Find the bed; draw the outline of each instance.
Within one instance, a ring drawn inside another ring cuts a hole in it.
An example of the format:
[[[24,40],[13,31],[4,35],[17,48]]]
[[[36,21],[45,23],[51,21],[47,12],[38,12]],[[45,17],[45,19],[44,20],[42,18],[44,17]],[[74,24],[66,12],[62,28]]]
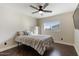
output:
[[[41,55],[43,55],[47,48],[50,47],[51,47],[52,43],[54,43],[53,38],[51,36],[45,35],[20,35],[16,37],[15,40],[16,42],[20,42],[20,43],[24,44],[33,48]]]

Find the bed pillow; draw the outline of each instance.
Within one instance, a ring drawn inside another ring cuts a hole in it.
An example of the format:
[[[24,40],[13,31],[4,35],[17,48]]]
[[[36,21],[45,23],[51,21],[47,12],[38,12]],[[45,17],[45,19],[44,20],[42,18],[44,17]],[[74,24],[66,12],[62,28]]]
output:
[[[18,31],[17,34],[17,36],[20,36],[25,34],[21,31]]]
[[[23,31],[24,35],[29,35],[29,32],[25,31]]]

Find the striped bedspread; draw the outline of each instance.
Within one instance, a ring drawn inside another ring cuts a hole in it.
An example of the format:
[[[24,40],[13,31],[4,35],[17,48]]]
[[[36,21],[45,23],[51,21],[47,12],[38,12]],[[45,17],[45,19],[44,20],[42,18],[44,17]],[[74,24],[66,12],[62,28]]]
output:
[[[51,36],[45,35],[25,35],[21,36],[17,36],[15,39],[15,41],[16,41],[29,46],[35,49],[39,54],[43,55],[46,50],[46,47],[50,47],[53,42],[53,40]]]

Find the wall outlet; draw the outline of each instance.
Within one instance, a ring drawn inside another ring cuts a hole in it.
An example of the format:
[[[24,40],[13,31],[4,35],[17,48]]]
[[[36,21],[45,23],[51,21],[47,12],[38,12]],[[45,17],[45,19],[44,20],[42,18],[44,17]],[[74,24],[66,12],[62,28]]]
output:
[[[5,45],[7,45],[6,41],[4,44]]]
[[[63,40],[63,38],[60,39]]]

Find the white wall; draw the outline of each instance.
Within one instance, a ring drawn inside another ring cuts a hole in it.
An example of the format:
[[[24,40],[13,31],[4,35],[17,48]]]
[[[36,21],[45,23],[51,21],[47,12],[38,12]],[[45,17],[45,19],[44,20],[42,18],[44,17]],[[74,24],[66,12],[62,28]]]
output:
[[[34,28],[31,28],[37,25],[36,20],[35,18],[29,17],[25,15],[21,15],[23,16],[22,19],[22,25],[24,26],[21,26],[25,29],[22,30],[30,30]]]
[[[72,15],[73,17],[73,12],[70,12],[62,14],[49,17],[41,19],[39,21],[41,28],[42,35],[43,34],[49,34],[53,36],[54,40],[54,41],[58,42],[62,42],[72,44],[74,43],[74,28],[73,19]],[[50,21],[53,20],[51,21],[56,20],[60,21],[61,25],[61,31],[59,32],[55,32],[55,33],[50,31],[48,32],[44,31],[43,27],[43,23],[46,21]],[[60,39],[63,38],[63,40]]]
[[[16,31],[21,29],[20,24],[21,26],[20,22],[21,20],[19,15],[17,15],[19,14],[15,12],[17,11],[12,10],[12,9],[1,6],[0,9],[0,42],[1,42],[8,39],[13,36],[13,35]]]
[[[77,29],[75,29],[75,35],[74,33],[75,39],[74,41],[75,45],[74,45],[76,50],[79,56],[79,30]]]
[[[17,12],[19,11],[13,8],[9,7],[8,7],[1,5],[0,6],[0,46],[2,45],[4,47],[2,44],[2,43],[7,41],[13,37],[16,31],[26,30],[27,29],[31,27],[31,25],[34,26],[36,25],[36,21],[35,18],[30,17],[20,12]],[[7,43],[12,43],[11,39],[10,42]],[[2,48],[0,48],[0,49],[1,49]]]

